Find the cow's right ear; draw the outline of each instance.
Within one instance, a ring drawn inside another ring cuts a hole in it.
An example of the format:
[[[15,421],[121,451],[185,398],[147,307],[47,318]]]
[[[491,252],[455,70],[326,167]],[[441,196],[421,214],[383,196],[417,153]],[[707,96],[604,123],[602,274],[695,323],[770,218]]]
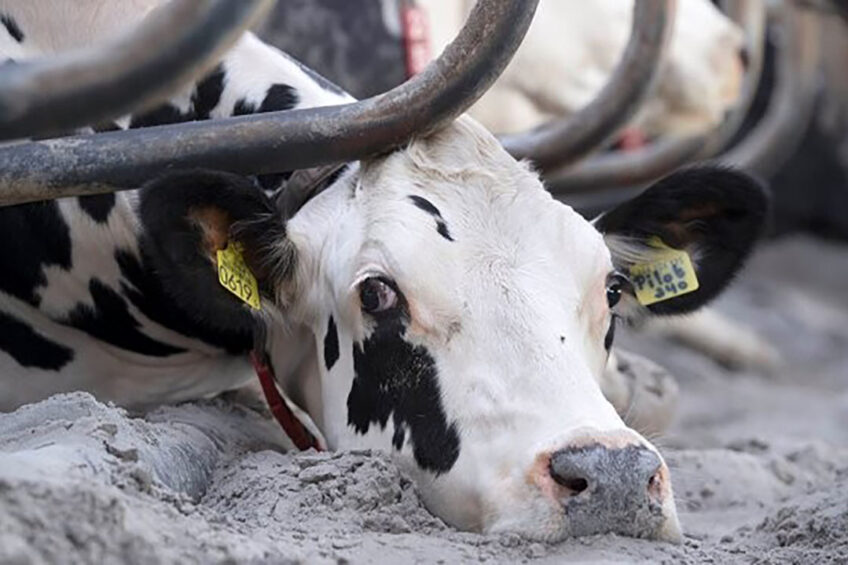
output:
[[[720,166],[705,164],[682,169],[656,182],[639,195],[597,218],[593,224],[603,233],[616,269],[629,274],[638,264],[651,265],[668,254],[668,248],[684,252],[690,258],[698,289],[678,294],[666,294],[667,284],[677,280],[671,274],[665,275],[656,270],[641,288],[656,292],[656,299],[665,294],[661,301],[652,302],[646,308],[650,313],[662,315],[687,313],[699,308],[719,294],[741,269],[763,231],[768,218],[769,198],[766,188],[756,179],[740,171]]]
[[[285,235],[285,223],[263,191],[247,178],[225,173],[206,171],[189,171],[165,175],[145,185],[140,191],[139,212],[142,224],[141,249],[145,260],[161,282],[165,293],[197,320],[229,329],[253,326],[251,307],[220,285],[217,268],[217,253],[235,241],[241,246],[246,265],[257,279],[260,296],[267,300],[273,300],[280,272],[293,268],[294,254]]]

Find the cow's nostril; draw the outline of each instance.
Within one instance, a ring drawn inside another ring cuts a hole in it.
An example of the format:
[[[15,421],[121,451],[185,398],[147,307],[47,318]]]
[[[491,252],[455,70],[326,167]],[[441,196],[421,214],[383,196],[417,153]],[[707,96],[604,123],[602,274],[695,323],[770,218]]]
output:
[[[551,462],[549,470],[550,475],[557,484],[570,490],[572,495],[576,495],[584,491],[588,488],[589,484],[585,474],[579,469],[573,468],[572,466],[565,464],[558,458],[554,458]]]
[[[648,481],[647,489],[650,494],[654,496],[660,496],[662,488],[662,480],[661,473],[662,472],[658,471],[652,475]]]
[[[588,488],[588,483],[585,479],[581,478],[560,478],[554,475],[553,477],[556,482],[562,486],[566,487],[574,493],[572,494],[578,494],[582,492]]]

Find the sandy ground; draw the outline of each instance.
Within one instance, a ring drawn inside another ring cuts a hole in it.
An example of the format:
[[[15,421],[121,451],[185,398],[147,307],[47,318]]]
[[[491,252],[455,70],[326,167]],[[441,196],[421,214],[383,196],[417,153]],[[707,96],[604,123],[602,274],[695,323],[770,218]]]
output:
[[[698,355],[657,337],[625,335],[622,342],[664,364],[677,376],[681,387],[680,413],[669,434],[657,439],[671,466],[686,542],[678,546],[606,535],[547,545],[509,536],[486,536],[456,532],[424,510],[412,485],[385,456],[366,452],[284,454],[278,429],[253,410],[231,399],[187,404],[132,417],[85,394],[58,396],[0,417],[0,563],[317,562],[561,562],[565,559],[588,562],[824,563],[848,562],[848,300],[843,294],[848,278],[848,249],[806,239],[795,239],[774,244],[759,254],[748,273],[718,305],[719,309],[752,325],[781,348],[787,366],[770,375],[729,371]]]

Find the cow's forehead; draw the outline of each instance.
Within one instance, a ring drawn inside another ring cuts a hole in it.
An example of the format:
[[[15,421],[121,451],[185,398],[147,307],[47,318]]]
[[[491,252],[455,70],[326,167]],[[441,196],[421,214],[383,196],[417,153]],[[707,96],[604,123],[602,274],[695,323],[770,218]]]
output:
[[[478,132],[473,122],[435,143],[413,149],[412,153],[401,153],[364,173],[361,201],[365,230],[362,262],[385,262],[392,275],[417,284],[423,293],[440,283],[463,280],[476,275],[521,273],[543,284],[557,284],[557,291],[582,292],[610,268],[609,254],[602,237],[592,225],[569,207],[554,200],[544,189],[536,175],[507,155],[485,131]],[[452,146],[461,154],[457,156],[450,150]]]

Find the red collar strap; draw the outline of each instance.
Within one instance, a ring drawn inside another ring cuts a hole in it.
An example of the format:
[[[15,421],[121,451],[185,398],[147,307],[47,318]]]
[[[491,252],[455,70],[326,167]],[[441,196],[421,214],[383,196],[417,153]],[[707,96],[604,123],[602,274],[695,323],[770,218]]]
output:
[[[287,435],[298,449],[303,450],[312,448],[318,451],[323,450],[319,442],[315,437],[297,417],[279,392],[274,375],[273,369],[253,351],[250,355],[250,359],[262,387],[267,402],[272,413]]]

